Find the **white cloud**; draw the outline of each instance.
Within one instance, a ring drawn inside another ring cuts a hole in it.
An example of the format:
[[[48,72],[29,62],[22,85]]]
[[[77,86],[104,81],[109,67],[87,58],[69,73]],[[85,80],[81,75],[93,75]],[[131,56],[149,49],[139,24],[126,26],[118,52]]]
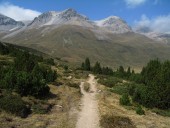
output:
[[[0,6],[0,13],[14,19],[18,21],[25,20],[31,20],[35,18],[36,17],[41,14],[40,12],[33,10],[23,8],[9,3],[1,3]]]
[[[146,15],[142,15],[140,20],[139,21],[135,21],[135,25],[134,27],[135,29],[143,27],[147,27],[151,29],[152,31],[166,33],[170,33],[170,13],[169,15],[159,16],[155,18],[149,19]]]
[[[148,0],[124,0],[126,3],[128,7],[135,7],[140,5],[146,2]]]

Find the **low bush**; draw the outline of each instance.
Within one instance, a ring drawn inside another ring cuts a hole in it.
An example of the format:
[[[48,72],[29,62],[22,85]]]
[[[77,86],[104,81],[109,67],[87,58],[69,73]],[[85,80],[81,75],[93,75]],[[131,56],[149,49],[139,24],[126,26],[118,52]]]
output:
[[[127,106],[131,105],[129,95],[127,94],[123,94],[121,98],[120,99],[120,104],[122,105],[126,105]]]
[[[139,104],[136,109],[136,113],[140,115],[145,115],[145,112]]]
[[[113,87],[110,89],[111,92],[116,93],[120,95],[122,95],[126,93],[128,94],[128,86],[122,85],[117,85]]]
[[[30,108],[28,106],[21,98],[21,97],[15,95],[9,94],[8,95],[4,95],[0,97],[0,109],[1,109],[12,114],[16,114],[14,115],[19,116],[23,118],[27,117],[30,112]]]
[[[50,58],[46,58],[48,59],[44,59],[44,62],[49,65],[55,65],[54,59]]]
[[[86,82],[84,84],[84,90],[87,92],[89,92],[90,88],[90,84]]]
[[[103,78],[105,77],[101,78],[101,76],[98,82],[108,87],[112,87],[119,83],[122,83],[122,80],[118,78],[114,77],[109,77]]]

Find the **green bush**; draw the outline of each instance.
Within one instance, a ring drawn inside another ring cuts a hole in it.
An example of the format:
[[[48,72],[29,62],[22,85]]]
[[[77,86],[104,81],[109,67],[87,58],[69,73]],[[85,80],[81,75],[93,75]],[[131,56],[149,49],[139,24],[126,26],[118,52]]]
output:
[[[145,112],[139,104],[136,109],[136,113],[140,115],[145,115]]]
[[[112,92],[117,94],[122,95],[126,93],[128,93],[128,87],[123,85],[117,85],[113,87],[109,90]]]
[[[112,87],[119,83],[122,83],[122,80],[118,78],[114,77],[105,77],[107,78],[104,77],[102,78],[100,78],[98,82],[108,87]]]
[[[49,65],[55,65],[54,59],[50,58],[48,58],[44,60],[45,63]]]
[[[84,90],[87,92],[89,92],[90,88],[90,84],[86,82],[84,84]]]
[[[129,96],[127,95],[129,94],[123,94],[121,98],[120,99],[120,104],[123,105],[127,105],[127,106],[131,105]]]
[[[5,95],[0,97],[0,109],[4,110],[4,111],[17,115],[15,116],[19,116],[23,118],[27,117],[27,116],[30,112],[30,108],[28,107],[27,106],[25,102],[21,99],[21,97],[10,94],[9,95]]]

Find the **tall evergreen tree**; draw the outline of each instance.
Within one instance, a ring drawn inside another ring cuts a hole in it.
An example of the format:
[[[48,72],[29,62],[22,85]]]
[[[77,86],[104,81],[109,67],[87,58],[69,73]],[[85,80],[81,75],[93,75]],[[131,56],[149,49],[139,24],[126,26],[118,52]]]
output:
[[[94,67],[93,68],[93,72],[97,74],[101,74],[102,72],[102,70],[99,62],[96,62]]]
[[[128,79],[131,75],[131,71],[130,67],[128,67],[126,75],[127,75],[127,77]]]
[[[85,70],[90,71],[91,69],[90,61],[89,58],[86,58],[85,60],[85,64],[84,67],[85,65]]]

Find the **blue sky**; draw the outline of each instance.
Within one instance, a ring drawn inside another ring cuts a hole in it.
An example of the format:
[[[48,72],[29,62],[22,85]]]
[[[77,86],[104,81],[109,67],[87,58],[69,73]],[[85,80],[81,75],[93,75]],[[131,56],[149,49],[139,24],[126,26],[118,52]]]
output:
[[[78,12],[87,16],[92,20],[99,20],[105,18],[109,16],[114,15],[118,16],[124,19],[129,25],[133,26],[136,24],[146,24],[146,19],[148,22],[156,22],[157,19],[161,20],[163,20],[159,18],[163,17],[166,21],[168,16],[168,20],[170,20],[170,0],[0,0],[0,12],[17,20],[23,20],[34,19],[32,18],[42,13],[48,11],[54,10],[59,11],[64,10],[68,8],[72,8],[78,11]],[[27,11],[27,13],[25,12],[23,11]]]

